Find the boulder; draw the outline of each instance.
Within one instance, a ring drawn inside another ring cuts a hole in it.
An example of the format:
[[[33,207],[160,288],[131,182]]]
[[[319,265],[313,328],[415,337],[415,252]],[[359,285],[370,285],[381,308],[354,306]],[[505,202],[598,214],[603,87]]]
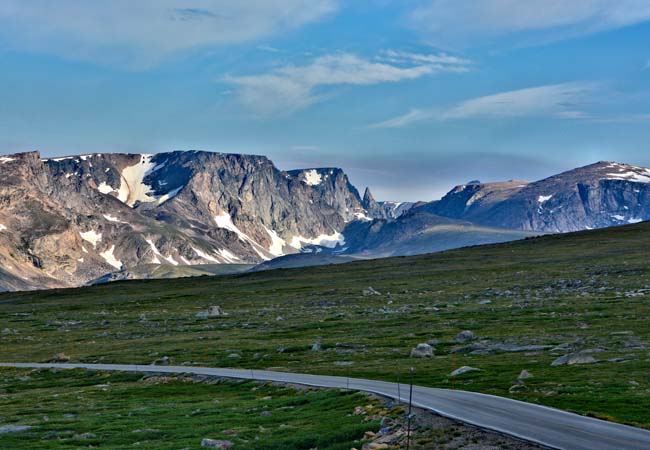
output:
[[[225,440],[218,440],[205,438],[201,442],[201,447],[214,448],[222,450],[226,450],[232,448],[234,444],[232,442]]]
[[[223,310],[220,306],[210,306],[207,310],[201,311],[196,314],[197,319],[198,318],[211,318],[229,315],[225,312]]]
[[[554,360],[551,364],[551,366],[571,365],[582,364],[590,364],[599,362],[591,356],[579,353],[575,353],[562,356]]]
[[[453,341],[461,343],[472,341],[476,339],[475,335],[472,331],[466,330],[459,332],[455,337]]]
[[[170,365],[171,361],[171,360],[168,356],[164,356],[164,357],[154,360],[151,365],[156,365],[165,366]]]
[[[477,371],[479,371],[482,369],[475,368],[468,366],[463,366],[459,368],[450,373],[449,377],[454,377],[465,373]]]
[[[381,293],[377,291],[372,287],[368,287],[368,288],[363,290],[362,292],[363,296],[380,296],[381,294]]]
[[[0,426],[0,434],[15,433],[26,431],[27,431],[33,428],[34,427],[29,426],[13,425],[7,425],[3,426]]]
[[[517,378],[519,380],[528,379],[533,377],[533,375],[525,369],[521,371]]]
[[[53,362],[59,362],[63,363],[68,362],[71,360],[71,357],[62,352],[54,355],[53,360]]]
[[[421,343],[411,350],[410,357],[415,358],[422,358],[431,357],[435,354],[432,346],[425,343]]]

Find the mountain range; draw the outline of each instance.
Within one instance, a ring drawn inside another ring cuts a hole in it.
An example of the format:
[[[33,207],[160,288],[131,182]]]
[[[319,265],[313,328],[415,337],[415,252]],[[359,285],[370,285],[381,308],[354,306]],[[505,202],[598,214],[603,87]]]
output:
[[[535,182],[470,183],[456,187],[440,200],[432,202],[377,202],[368,188],[362,197],[340,168],[316,168],[281,171],[265,156],[230,154],[196,151],[180,151],[156,154],[94,154],[42,159],[37,151],[0,157],[0,290],[68,287],[117,279],[197,275],[259,268],[286,267],[348,261],[353,259],[424,253],[464,246],[507,241],[544,233],[556,233],[626,224],[650,219],[650,169],[603,161]]]

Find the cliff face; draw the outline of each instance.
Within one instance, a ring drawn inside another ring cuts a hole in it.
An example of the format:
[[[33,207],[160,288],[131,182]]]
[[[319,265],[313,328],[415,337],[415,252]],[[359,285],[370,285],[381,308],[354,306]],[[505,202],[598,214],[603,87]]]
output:
[[[367,214],[358,193],[340,169],[314,169],[285,172],[278,170],[266,157],[190,151],[151,155],[99,154],[43,159],[35,152],[0,157],[0,287],[7,289],[80,285],[112,271],[148,264],[188,265],[242,263],[254,264],[278,256],[299,251],[303,246],[316,244],[334,248],[344,242],[341,232],[347,223]]]

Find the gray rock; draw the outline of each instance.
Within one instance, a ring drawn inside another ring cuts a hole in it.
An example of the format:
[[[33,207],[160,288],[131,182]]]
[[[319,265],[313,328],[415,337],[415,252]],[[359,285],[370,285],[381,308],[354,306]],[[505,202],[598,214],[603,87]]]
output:
[[[461,343],[472,341],[476,339],[475,335],[472,331],[466,330],[459,332],[455,337],[453,341]]]
[[[211,448],[215,448],[221,450],[227,450],[233,447],[234,444],[232,442],[225,440],[217,440],[205,438],[201,442],[201,447]]]
[[[9,425],[5,425],[0,427],[0,434],[15,433],[27,431],[33,428],[32,426]]]
[[[316,352],[320,351],[322,348],[322,346],[320,342],[317,342],[313,344],[311,348],[311,351]]]
[[[415,358],[421,358],[432,357],[434,354],[434,350],[432,346],[428,344],[424,343],[419,343],[416,347],[412,349],[410,353],[410,357]]]
[[[368,288],[363,290],[362,292],[363,296],[381,296],[381,293],[377,291],[373,288],[372,287],[368,287]]]
[[[482,370],[480,369],[468,366],[463,366],[459,368],[450,373],[449,377],[454,377],[465,373],[478,371]]]
[[[525,369],[521,371],[517,378],[519,380],[533,378],[533,375]]]
[[[164,356],[164,357],[154,360],[151,365],[157,366],[155,365],[164,366],[170,365],[171,361],[171,360],[168,356]]]
[[[571,365],[582,364],[590,364],[599,362],[592,357],[593,356],[577,353],[562,356],[554,360],[551,364],[551,366]]]
[[[75,434],[73,437],[73,439],[77,440],[81,440],[92,439],[96,438],[96,435],[92,433],[88,432],[80,434]]]

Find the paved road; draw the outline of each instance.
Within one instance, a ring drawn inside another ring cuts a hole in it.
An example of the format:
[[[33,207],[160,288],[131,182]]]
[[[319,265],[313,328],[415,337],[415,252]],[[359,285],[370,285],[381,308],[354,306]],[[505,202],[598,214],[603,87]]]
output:
[[[650,450],[650,431],[585,417],[555,409],[484,394],[414,386],[413,404],[447,417],[553,448],[567,450]],[[351,378],[278,372],[179,366],[161,366],[98,364],[47,364],[25,363],[0,363],[0,367],[48,368],[103,370],[158,373],[189,373],[233,378],[283,382],[323,387],[344,388],[375,393],[394,398],[398,397],[398,387],[396,383]],[[408,385],[401,384],[401,401],[407,401]]]

